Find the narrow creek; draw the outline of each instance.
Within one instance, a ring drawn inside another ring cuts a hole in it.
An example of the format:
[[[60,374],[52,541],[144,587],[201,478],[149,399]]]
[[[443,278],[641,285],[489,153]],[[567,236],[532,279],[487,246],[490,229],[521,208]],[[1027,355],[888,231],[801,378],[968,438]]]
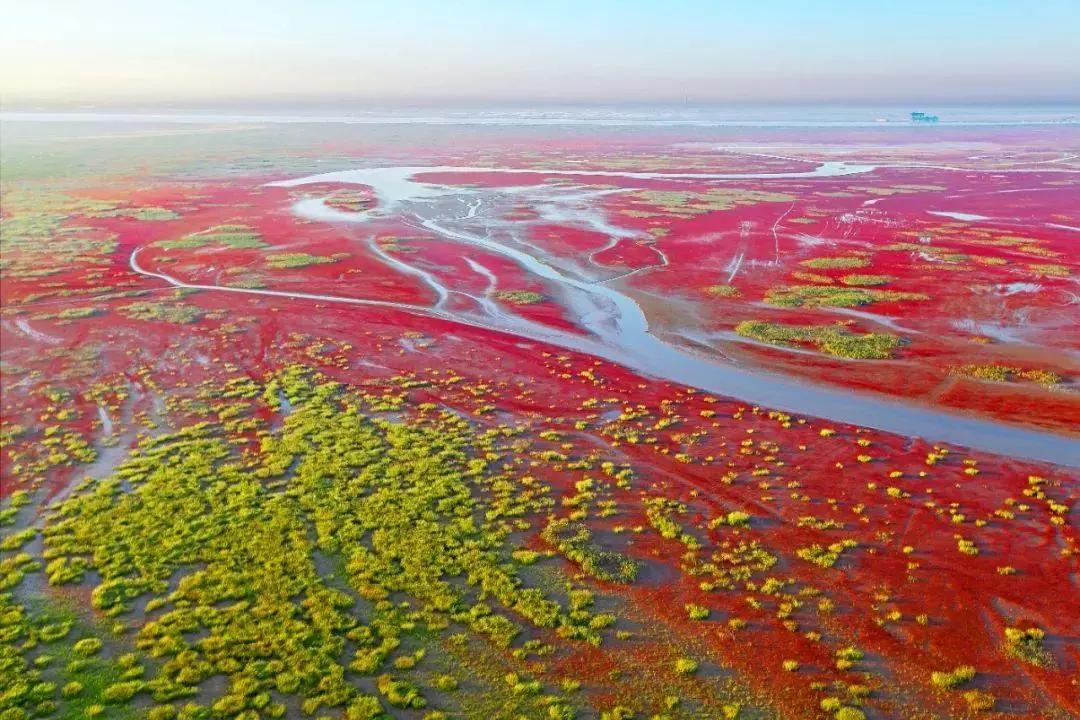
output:
[[[308,220],[355,225],[393,218],[463,246],[463,258],[470,247],[497,254],[512,261],[556,291],[587,336],[536,323],[478,301],[478,312],[446,310],[444,299],[459,292],[431,274],[395,257],[389,265],[422,278],[438,295],[440,313],[473,325],[481,323],[529,340],[538,340],[607,359],[648,375],[771,408],[1005,455],[1080,467],[1080,440],[1061,435],[937,410],[880,397],[811,384],[785,377],[736,367],[667,343],[650,332],[647,316],[633,299],[597,276],[594,269],[546,254],[535,246],[515,239],[514,223],[491,211],[504,207],[509,196],[517,203],[532,198],[542,214],[546,211],[570,227],[596,228],[595,210],[580,206],[589,196],[576,187],[462,188],[416,180],[416,175],[447,172],[545,174],[610,178],[742,180],[777,178],[826,178],[874,171],[875,166],[827,162],[808,172],[725,174],[441,167],[385,167],[334,172],[272,183],[286,188],[318,183],[370,185],[380,204],[360,214],[335,210],[316,197],[298,200],[293,211]],[[581,222],[575,222],[574,210],[580,211]]]

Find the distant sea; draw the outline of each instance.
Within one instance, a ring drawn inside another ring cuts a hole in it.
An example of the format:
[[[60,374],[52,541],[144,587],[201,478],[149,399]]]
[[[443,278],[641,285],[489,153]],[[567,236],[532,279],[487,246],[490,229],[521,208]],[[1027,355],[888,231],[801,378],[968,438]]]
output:
[[[957,126],[1080,125],[1080,105],[1032,106],[936,106],[932,104],[913,104],[904,106],[815,105],[731,106],[667,106],[403,107],[326,108],[313,105],[202,107],[189,106],[120,108],[87,106],[60,110],[28,107],[0,112],[0,122],[129,122],[217,124],[228,123],[300,123],[530,126],[695,127],[843,127],[912,126],[911,112],[922,112],[939,118],[937,125]]]

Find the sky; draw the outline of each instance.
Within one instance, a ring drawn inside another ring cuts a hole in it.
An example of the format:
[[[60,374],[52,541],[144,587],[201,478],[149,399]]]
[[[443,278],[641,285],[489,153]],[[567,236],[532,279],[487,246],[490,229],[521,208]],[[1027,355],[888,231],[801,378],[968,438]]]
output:
[[[1075,102],[1080,100],[1080,0],[29,0],[0,0],[0,102],[7,106],[22,103],[109,103],[290,101],[557,103],[892,102]]]

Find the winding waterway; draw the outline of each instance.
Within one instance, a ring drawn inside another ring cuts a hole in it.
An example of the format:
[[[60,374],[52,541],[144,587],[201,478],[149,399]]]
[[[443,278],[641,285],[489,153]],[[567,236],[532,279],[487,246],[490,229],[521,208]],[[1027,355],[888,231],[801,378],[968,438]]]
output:
[[[512,222],[489,210],[504,207],[508,193],[520,200],[523,188],[463,188],[417,180],[416,175],[449,172],[535,174],[603,178],[746,180],[834,177],[874,171],[875,166],[833,162],[806,172],[726,174],[443,167],[385,167],[334,172],[273,183],[278,186],[295,187],[316,183],[370,185],[379,200],[378,206],[359,214],[330,209],[319,197],[297,201],[293,211],[309,220],[356,225],[391,217],[458,244],[464,249],[476,248],[503,256],[552,287],[587,336],[527,320],[447,285],[442,280],[397,258],[380,258],[398,270],[421,277],[435,292],[439,303],[431,308],[382,302],[361,303],[388,305],[502,331],[602,357],[648,375],[790,413],[811,416],[1013,456],[1080,467],[1080,441],[1062,435],[944,412],[885,398],[814,385],[781,376],[739,368],[672,345],[651,333],[646,315],[633,299],[599,277],[587,267],[562,265],[537,247],[516,239]],[[535,187],[544,202],[573,226],[573,202],[580,202],[581,188]],[[477,310],[451,311],[445,300],[454,293],[474,298]],[[280,296],[331,298],[301,293],[269,292]],[[478,269],[475,259],[465,259],[492,284],[495,277]],[[595,227],[596,219],[583,217],[580,227]]]

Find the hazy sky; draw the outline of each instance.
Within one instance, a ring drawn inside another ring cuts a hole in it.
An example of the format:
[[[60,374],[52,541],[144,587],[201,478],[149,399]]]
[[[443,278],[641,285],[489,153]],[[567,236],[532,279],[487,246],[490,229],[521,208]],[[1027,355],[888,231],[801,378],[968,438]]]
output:
[[[444,100],[605,102],[730,101],[1079,100],[1080,96],[1080,0],[481,0],[0,0],[0,98],[6,105],[36,100],[77,102],[331,98],[428,101]]]

